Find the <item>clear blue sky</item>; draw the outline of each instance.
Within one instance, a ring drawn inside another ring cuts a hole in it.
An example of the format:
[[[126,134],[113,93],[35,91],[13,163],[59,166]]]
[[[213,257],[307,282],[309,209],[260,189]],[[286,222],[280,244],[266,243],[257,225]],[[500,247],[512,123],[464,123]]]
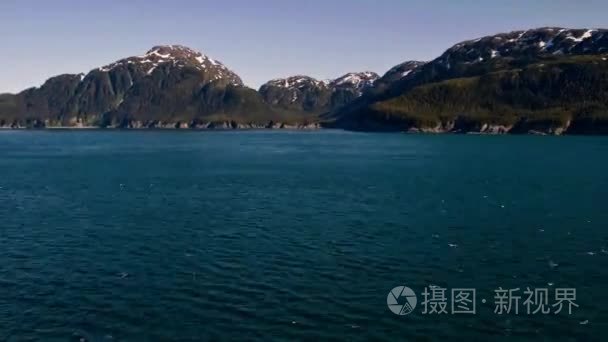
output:
[[[499,32],[543,26],[587,27],[608,27],[608,0],[582,0],[486,1],[464,0],[411,1],[403,0],[229,0],[108,0],[102,1],[52,0],[0,0],[0,34],[2,38],[0,57],[0,92],[15,92],[31,86],[38,86],[47,78],[56,74],[85,72],[123,57],[141,54],[156,44],[184,44],[221,61],[239,74],[247,85],[256,88],[269,79],[298,74],[305,74],[321,79],[336,77],[347,72],[369,70],[382,73],[394,65],[406,60],[430,60],[457,42]]]

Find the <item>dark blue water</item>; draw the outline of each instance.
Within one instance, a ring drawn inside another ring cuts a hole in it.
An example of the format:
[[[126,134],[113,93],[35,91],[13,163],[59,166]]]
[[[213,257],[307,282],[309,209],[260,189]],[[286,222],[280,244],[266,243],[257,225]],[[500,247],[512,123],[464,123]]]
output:
[[[102,341],[270,340],[333,339],[349,340],[460,339],[599,340],[608,329],[608,230],[608,139],[597,137],[564,137],[365,134],[332,131],[310,132],[265,131],[245,132],[1,131],[0,140],[0,340],[17,341],[35,340],[48,341],[85,340]],[[499,288],[577,288],[576,308],[572,314],[531,315],[521,314],[495,315],[493,290]],[[477,313],[473,315],[422,315],[422,289],[432,284],[449,289],[463,287],[477,288]],[[418,293],[418,307],[409,315],[397,316],[387,308],[387,295],[393,287],[404,284]]]

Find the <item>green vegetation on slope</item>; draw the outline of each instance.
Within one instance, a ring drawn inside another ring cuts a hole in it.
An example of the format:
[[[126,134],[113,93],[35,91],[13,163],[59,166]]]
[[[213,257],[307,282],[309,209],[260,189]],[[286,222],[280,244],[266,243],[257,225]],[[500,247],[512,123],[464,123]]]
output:
[[[372,115],[377,119],[388,122],[400,122],[406,126],[423,127],[434,127],[456,119],[473,124],[483,123],[505,125],[515,125],[523,120],[532,125],[564,125],[570,120],[608,121],[608,62],[601,56],[579,56],[543,59],[519,68],[512,68],[491,72],[478,76],[452,79],[418,86],[397,97],[372,104],[369,109]]]

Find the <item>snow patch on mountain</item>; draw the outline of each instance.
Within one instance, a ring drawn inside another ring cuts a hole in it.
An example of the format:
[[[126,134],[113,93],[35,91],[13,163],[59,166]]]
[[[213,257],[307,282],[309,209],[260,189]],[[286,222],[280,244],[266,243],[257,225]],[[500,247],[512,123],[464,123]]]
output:
[[[206,55],[181,45],[160,45],[152,48],[146,54],[139,56],[135,56],[123,59],[97,69],[102,72],[109,72],[121,66],[126,67],[130,65],[140,68],[147,75],[151,75],[155,69],[163,65],[168,65],[178,68],[190,67],[201,71],[213,74],[212,79],[220,79],[225,78],[235,85],[241,85],[243,84],[240,78],[219,61],[213,59]]]
[[[383,83],[385,84],[394,82],[399,81],[414,74],[418,68],[426,63],[421,61],[406,61],[395,66],[388,70],[377,82]]]
[[[325,82],[316,80],[314,78],[302,75],[297,75],[286,78],[282,78],[270,80],[267,84],[275,87],[293,89],[301,89],[307,87],[326,87],[327,85]]]
[[[273,79],[261,87],[274,87],[284,89],[293,92],[292,100],[290,101],[294,102],[298,100],[297,92],[309,89],[317,89],[334,91],[338,89],[348,89],[354,91],[359,96],[367,88],[373,85],[373,84],[379,77],[376,73],[368,71],[364,72],[354,73],[348,73],[336,79],[322,80],[318,80],[308,76],[298,75],[285,78]]]
[[[309,76],[297,75],[285,78],[272,79],[260,87],[259,92],[265,99],[270,104],[282,106],[296,106],[294,107],[306,110],[326,110],[332,106],[338,106],[342,103],[347,102],[362,95],[365,90],[372,86],[379,77],[375,72],[365,71],[367,72],[348,73],[335,79],[318,80]]]
[[[336,88],[351,88],[357,91],[360,95],[363,91],[365,89],[372,86],[375,81],[379,78],[379,75],[373,72],[365,71],[366,72],[352,73],[348,73],[330,82],[329,86]]]
[[[597,30],[587,30],[587,31],[583,33],[580,37],[575,37],[571,35],[568,35],[566,38],[571,40],[575,42],[580,42],[584,41],[584,40],[592,37],[594,32]]]
[[[457,63],[468,64],[480,63],[488,59],[501,58],[518,58],[523,56],[549,54],[557,55],[562,54],[588,54],[601,53],[608,50],[608,31],[604,29],[571,29],[551,27],[540,28],[522,31],[516,31],[478,38],[455,44],[433,62],[443,64],[446,69]]]

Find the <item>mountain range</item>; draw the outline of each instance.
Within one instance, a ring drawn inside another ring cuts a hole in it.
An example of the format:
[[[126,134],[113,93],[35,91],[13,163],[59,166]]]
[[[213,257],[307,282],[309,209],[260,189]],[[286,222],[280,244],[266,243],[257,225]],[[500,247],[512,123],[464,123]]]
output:
[[[569,29],[548,27],[493,35],[455,44],[431,62],[405,61],[380,76],[370,71],[350,73],[332,80],[317,80],[311,77],[299,75],[269,81],[256,90],[246,87],[239,76],[219,61],[186,47],[175,45],[156,46],[143,55],[122,59],[84,74],[55,76],[41,86],[25,90],[17,94],[0,94],[0,127],[12,128],[78,127],[137,128],[303,128],[332,127],[356,130],[501,133],[576,134],[608,134],[608,29]]]

